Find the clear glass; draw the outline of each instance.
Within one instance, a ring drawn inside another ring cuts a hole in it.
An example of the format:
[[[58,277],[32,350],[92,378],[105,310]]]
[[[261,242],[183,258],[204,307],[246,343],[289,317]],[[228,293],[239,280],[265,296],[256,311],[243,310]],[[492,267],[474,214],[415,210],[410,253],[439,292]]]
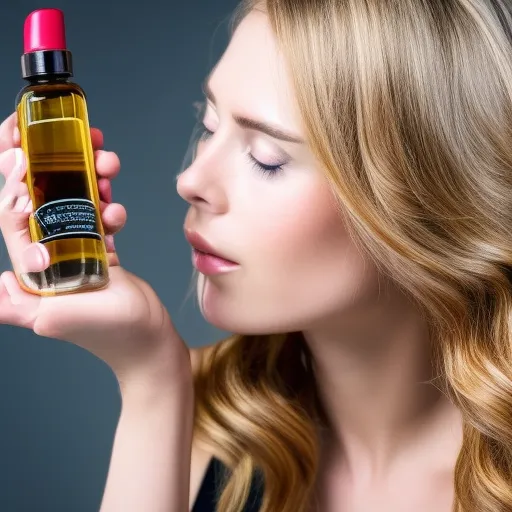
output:
[[[100,205],[85,95],[79,85],[66,81],[29,84],[18,94],[17,101],[18,124],[21,136],[21,145],[27,159],[26,181],[35,212],[29,218],[29,228],[32,241],[42,243],[47,247],[50,257],[50,267],[43,272],[19,274],[20,284],[26,291],[40,295],[52,295],[77,292],[104,287],[109,281],[107,256],[100,214]]]

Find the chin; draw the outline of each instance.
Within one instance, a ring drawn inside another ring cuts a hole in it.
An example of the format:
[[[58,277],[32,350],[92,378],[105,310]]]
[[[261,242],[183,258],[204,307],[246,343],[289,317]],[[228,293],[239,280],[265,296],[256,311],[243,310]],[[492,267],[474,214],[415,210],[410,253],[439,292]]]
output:
[[[293,305],[264,300],[255,300],[255,296],[262,296],[257,293],[251,293],[250,289],[245,288],[244,290],[220,280],[212,279],[199,274],[197,281],[197,299],[202,316],[210,324],[216,328],[229,333],[244,335],[260,335],[279,334],[297,332],[308,330],[309,326],[317,321],[321,312],[311,307],[310,300],[299,301]]]
[[[203,316],[207,322],[216,328],[233,334],[253,336],[258,335],[267,335],[292,332],[292,329],[288,329],[277,324],[269,324],[268,321],[262,322],[258,322],[256,318],[246,319],[242,317],[236,317],[236,312],[225,314],[218,310],[207,310],[202,310]]]
[[[296,325],[285,316],[280,316],[275,310],[271,313],[253,303],[229,297],[227,293],[221,291],[200,280],[198,288],[198,298],[200,310],[205,320],[214,327],[227,332],[242,335],[264,335],[291,332],[298,330]]]

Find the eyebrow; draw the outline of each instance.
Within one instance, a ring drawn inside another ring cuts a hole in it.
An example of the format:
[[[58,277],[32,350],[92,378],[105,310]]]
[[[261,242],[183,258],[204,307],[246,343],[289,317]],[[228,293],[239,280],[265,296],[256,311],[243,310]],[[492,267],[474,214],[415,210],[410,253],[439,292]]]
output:
[[[260,121],[241,116],[234,116],[234,119],[241,127],[258,131],[266,134],[273,138],[292,143],[302,144],[306,141],[300,137],[284,130],[276,126]],[[203,90],[205,95],[211,102],[215,104],[216,100],[208,80],[206,80],[203,86]]]

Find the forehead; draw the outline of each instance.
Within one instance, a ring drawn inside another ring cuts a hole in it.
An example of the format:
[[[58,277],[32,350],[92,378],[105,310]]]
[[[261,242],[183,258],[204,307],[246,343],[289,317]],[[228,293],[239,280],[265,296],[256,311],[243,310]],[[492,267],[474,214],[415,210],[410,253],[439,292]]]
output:
[[[300,127],[293,91],[286,68],[286,63],[283,56],[280,52],[273,32],[265,13],[258,11],[252,11],[242,21],[233,35],[227,49],[211,74],[209,82],[217,101],[217,108],[241,115],[278,123],[287,127]]]

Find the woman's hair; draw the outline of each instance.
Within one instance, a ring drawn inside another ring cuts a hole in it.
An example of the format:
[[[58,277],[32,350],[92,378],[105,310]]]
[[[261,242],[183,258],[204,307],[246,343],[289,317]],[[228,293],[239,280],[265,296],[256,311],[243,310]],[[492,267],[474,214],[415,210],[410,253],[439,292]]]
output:
[[[509,0],[270,0],[257,5],[243,3],[235,19],[236,23],[254,7],[265,9],[288,67],[309,142],[333,190],[354,240],[384,273],[425,313],[436,349],[434,361],[440,387],[463,413],[463,443],[455,468],[456,512],[503,512],[512,510],[512,55],[512,10]],[[223,512],[241,512],[255,470],[264,478],[263,512],[304,512],[313,504],[320,449],[319,427],[326,421],[316,392],[310,354],[300,333],[284,335],[234,336],[215,345],[202,360],[196,374],[196,442],[206,444],[229,468],[218,509]]]

